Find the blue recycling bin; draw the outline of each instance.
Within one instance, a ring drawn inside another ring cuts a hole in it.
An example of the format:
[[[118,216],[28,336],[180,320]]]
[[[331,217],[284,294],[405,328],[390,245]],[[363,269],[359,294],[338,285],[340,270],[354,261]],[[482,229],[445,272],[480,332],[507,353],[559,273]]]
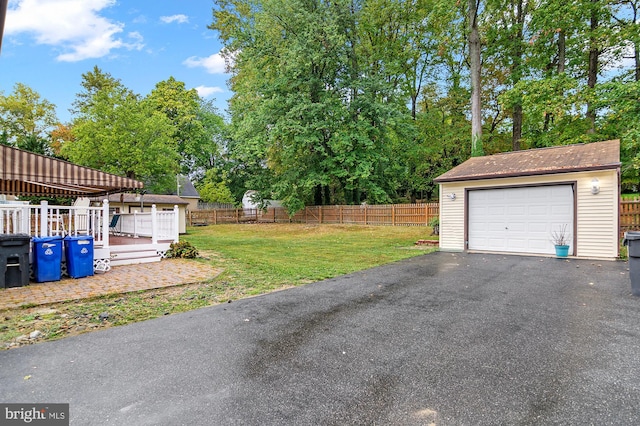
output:
[[[93,259],[94,261],[93,236],[68,236],[64,238],[65,252],[67,267],[67,271],[70,277],[75,278],[80,278],[94,275]]]
[[[33,265],[34,275],[36,282],[59,281],[61,277],[62,246],[63,242],[61,237],[56,236],[50,237],[32,237],[33,247]]]

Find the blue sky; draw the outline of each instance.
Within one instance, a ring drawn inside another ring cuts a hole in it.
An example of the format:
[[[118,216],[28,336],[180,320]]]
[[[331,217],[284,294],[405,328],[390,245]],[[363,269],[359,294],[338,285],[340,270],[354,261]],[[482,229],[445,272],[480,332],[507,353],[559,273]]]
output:
[[[226,101],[231,95],[226,83],[229,75],[224,73],[224,61],[219,54],[221,46],[214,31],[207,29],[212,20],[213,0],[9,0],[0,60],[0,91],[8,95],[16,82],[26,84],[55,105],[58,117],[63,122],[69,122],[71,115],[68,110],[80,89],[81,76],[96,66],[121,80],[124,85],[138,94],[147,95],[157,83],[171,77],[184,82],[188,88],[195,88],[204,99],[213,99],[222,114],[226,108]]]

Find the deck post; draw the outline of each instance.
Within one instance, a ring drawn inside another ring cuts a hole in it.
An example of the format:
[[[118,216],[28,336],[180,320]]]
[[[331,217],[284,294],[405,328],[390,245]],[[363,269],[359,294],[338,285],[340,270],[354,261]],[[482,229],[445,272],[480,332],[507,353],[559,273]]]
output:
[[[174,242],[178,243],[179,241],[179,235],[180,231],[179,224],[180,224],[179,211],[178,205],[174,205],[174,227],[173,225],[174,231]]]
[[[22,207],[21,216],[21,220],[22,222],[20,226],[20,230],[19,232],[31,235],[31,227],[30,216],[31,210],[29,205],[25,205]]]
[[[44,237],[48,236],[48,203],[46,200],[42,200],[40,204],[40,237]]]
[[[109,247],[109,232],[110,228],[109,207],[109,203],[108,199],[103,200],[102,213],[101,239],[102,239],[104,249]]]
[[[158,233],[157,212],[157,208],[155,204],[153,204],[151,208],[151,215],[152,237],[152,244],[156,244],[158,240]]]

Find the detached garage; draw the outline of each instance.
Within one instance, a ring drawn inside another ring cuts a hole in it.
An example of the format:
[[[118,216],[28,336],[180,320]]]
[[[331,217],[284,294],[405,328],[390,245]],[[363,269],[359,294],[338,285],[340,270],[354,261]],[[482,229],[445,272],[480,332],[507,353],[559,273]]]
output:
[[[620,145],[618,140],[512,152],[472,158],[437,178],[440,188],[440,249],[444,251],[477,251],[553,255],[555,251],[551,235],[564,228],[569,237],[570,255],[582,257],[617,258],[619,249]]]

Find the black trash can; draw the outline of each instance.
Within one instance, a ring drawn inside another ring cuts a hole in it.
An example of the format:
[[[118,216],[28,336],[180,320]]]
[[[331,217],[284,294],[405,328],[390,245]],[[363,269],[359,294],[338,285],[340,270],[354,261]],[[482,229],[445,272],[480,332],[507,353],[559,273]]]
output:
[[[625,233],[623,244],[628,247],[628,253],[630,277],[632,294],[636,296],[640,296],[640,231],[629,231]]]
[[[29,252],[30,236],[25,234],[0,234],[0,288],[21,287],[29,284]]]
[[[50,237],[35,237],[32,239],[33,243],[33,260],[35,281],[39,282],[60,281],[61,277],[62,246],[63,242],[62,238],[58,236]]]

